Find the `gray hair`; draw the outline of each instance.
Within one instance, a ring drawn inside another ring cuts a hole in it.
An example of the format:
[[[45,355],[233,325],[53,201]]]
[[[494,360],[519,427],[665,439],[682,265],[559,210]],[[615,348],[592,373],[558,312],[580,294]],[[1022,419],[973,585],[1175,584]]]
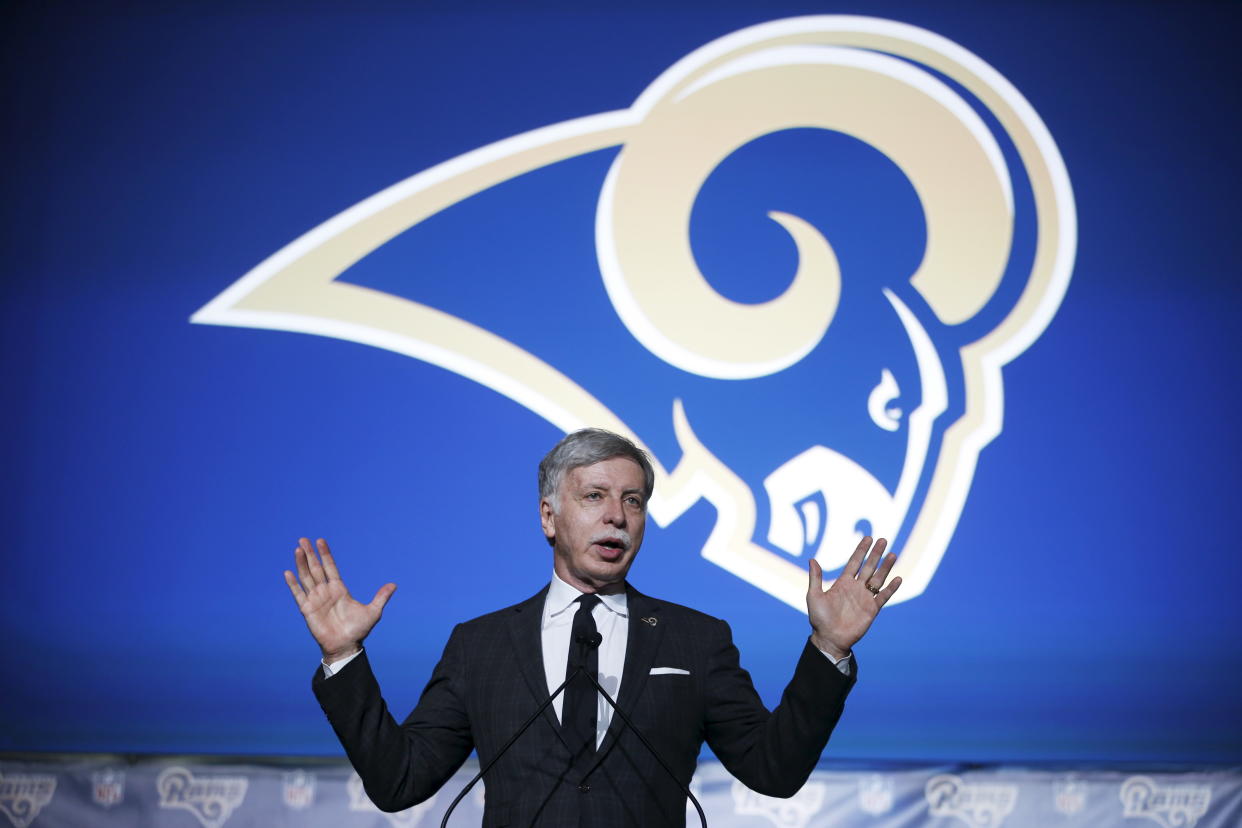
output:
[[[645,477],[644,500],[650,499],[654,486],[654,471],[647,454],[627,438],[606,430],[595,428],[586,428],[568,434],[540,461],[538,473],[540,499],[547,499],[555,508],[559,508],[558,495],[563,478],[568,471],[618,457],[623,457],[634,461],[642,470]]]

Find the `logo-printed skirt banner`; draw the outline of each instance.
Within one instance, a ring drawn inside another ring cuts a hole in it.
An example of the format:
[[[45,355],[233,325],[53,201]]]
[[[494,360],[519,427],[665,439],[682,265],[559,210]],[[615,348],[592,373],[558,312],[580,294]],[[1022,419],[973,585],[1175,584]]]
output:
[[[1234,828],[1242,818],[1242,774],[1239,770],[1135,773],[1104,769],[1062,769],[929,767],[820,769],[792,799],[777,799],[753,793],[735,780],[717,763],[703,763],[691,785],[713,828],[772,826],[779,828],[921,828],[928,826],[983,828],[1042,828],[1053,824],[1065,828],[1134,828],[1156,825],[1166,828]],[[95,827],[222,828],[228,825],[313,828],[409,828],[438,825],[453,796],[478,769],[469,763],[433,799],[401,813],[382,813],[367,799],[357,775],[345,764],[317,761],[301,766],[198,764],[159,759],[130,764],[119,758],[52,762],[0,762],[0,828],[91,826]],[[481,786],[460,804],[450,823],[477,826],[483,817]],[[697,824],[697,815],[690,809],[686,824]]]

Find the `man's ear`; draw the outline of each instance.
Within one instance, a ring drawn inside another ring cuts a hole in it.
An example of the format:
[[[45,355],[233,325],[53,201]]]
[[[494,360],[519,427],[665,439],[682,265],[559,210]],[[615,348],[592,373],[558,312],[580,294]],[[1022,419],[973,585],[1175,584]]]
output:
[[[546,538],[550,541],[554,540],[555,535],[554,512],[552,505],[547,498],[540,499],[540,513],[541,525]]]

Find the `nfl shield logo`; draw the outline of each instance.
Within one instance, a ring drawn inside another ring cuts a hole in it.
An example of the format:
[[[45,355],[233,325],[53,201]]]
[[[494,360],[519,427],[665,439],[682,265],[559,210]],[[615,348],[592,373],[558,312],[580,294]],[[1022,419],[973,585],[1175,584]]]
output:
[[[291,773],[284,774],[283,785],[283,798],[287,807],[297,810],[301,810],[310,806],[314,801],[316,781],[314,775],[299,770]]]
[[[1057,811],[1068,816],[1076,814],[1084,808],[1086,800],[1087,788],[1086,783],[1080,779],[1069,778],[1054,783],[1054,806]]]
[[[113,769],[109,769],[92,774],[92,797],[94,802],[102,807],[109,808],[118,804],[123,800],[124,788],[124,773]]]
[[[869,814],[874,815],[882,814],[892,810],[894,797],[892,780],[884,777],[879,774],[869,774],[858,781],[858,799],[860,809]]]

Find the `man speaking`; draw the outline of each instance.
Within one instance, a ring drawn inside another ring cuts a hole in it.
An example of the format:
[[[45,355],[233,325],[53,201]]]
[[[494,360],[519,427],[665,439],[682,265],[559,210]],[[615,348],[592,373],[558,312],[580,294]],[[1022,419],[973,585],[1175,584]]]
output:
[[[323,655],[312,688],[374,804],[386,811],[404,810],[432,796],[477,748],[481,767],[497,760],[485,776],[484,826],[685,826],[686,793],[704,740],[732,775],[758,793],[789,798],[803,786],[820,757],[858,672],[851,650],[899,586],[900,577],[885,585],[896,557],[884,556],[885,540],[863,539],[836,581],[825,591],[818,562],[810,561],[807,605],[812,631],[777,708],[767,711],[740,662],[727,623],[690,609],[641,594],[624,580],[642,542],[654,474],[646,453],[618,434],[589,428],[564,437],[539,464],[540,521],[554,554],[551,584],[521,603],[456,626],[414,711],[400,724],[390,715],[361,645],[396,588],[386,583],[368,605],[354,600],[343,583],[326,541],[301,540],[295,554],[297,576],[286,570],[285,579]],[[496,760],[506,743],[569,675],[564,693]],[[614,697],[633,728],[613,712],[586,674]]]

